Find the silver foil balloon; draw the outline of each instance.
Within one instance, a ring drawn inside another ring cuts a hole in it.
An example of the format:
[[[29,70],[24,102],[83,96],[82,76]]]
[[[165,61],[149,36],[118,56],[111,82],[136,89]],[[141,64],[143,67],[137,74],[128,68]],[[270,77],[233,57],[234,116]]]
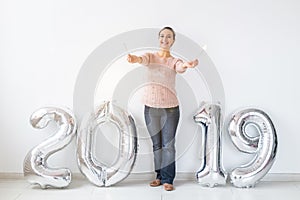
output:
[[[223,121],[221,113],[221,106],[218,104],[203,103],[196,115],[194,117],[194,121],[202,127],[202,150],[204,155],[202,165],[196,175],[198,183],[204,186],[213,187],[217,185],[222,185],[226,184],[227,175],[222,168],[221,157],[221,132]]]
[[[52,187],[57,188],[62,188],[66,187],[70,184],[71,180],[71,171],[66,168],[51,168],[47,166],[47,160],[49,156],[62,149],[68,145],[76,134],[77,124],[72,112],[67,109],[58,108],[54,107],[45,107],[39,109],[32,114],[30,119],[31,125],[35,128],[41,129],[46,127],[50,121],[54,121],[59,128],[57,132],[47,139],[29,151],[27,155],[24,160],[23,169],[24,175],[27,180],[32,184],[37,184],[44,188]]]
[[[261,110],[249,108],[236,112],[230,119],[228,128],[229,134],[233,143],[240,151],[252,154],[256,154],[255,155],[254,159],[248,163],[240,167],[233,169],[230,173],[230,179],[234,186],[244,188],[254,187],[257,182],[262,178],[263,178],[273,165],[276,155],[278,142],[276,132],[273,124],[271,120],[267,114]],[[246,127],[249,125],[254,125],[259,133],[259,136],[251,136],[246,133]]]
[[[125,179],[130,173],[135,163],[137,151],[137,137],[135,124],[133,118],[122,109],[111,102],[105,102],[100,105],[96,112],[91,113],[88,117],[83,119],[81,123],[77,138],[77,153],[78,165],[81,171],[88,179],[92,183],[98,186],[111,186]],[[111,166],[106,166],[95,161],[97,160],[93,154],[93,150],[95,137],[95,130],[100,124],[109,122],[115,124],[120,135],[118,158],[116,162]]]

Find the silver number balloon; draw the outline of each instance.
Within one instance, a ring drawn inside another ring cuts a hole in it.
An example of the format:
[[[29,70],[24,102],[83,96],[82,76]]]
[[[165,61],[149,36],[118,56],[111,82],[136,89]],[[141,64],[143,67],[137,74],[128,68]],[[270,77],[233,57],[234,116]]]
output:
[[[234,144],[240,151],[252,154],[256,154],[255,155],[254,159],[247,164],[237,168],[233,169],[230,173],[230,179],[234,186],[244,188],[254,187],[257,182],[269,171],[274,162],[276,155],[277,147],[277,143],[278,145],[276,132],[273,124],[271,120],[267,114],[259,109],[255,109],[249,108],[237,112],[230,118],[228,129],[231,139]],[[255,126],[259,133],[258,137],[248,135],[246,132],[246,127],[251,124]]]
[[[194,121],[202,127],[202,149],[204,153],[204,157],[203,160],[202,165],[197,173],[197,179],[198,183],[204,186],[213,187],[217,185],[221,185],[226,184],[226,180],[227,176],[222,168],[221,157],[221,127],[223,122],[221,114],[221,107],[219,104],[215,104],[203,103],[196,115],[194,117]]]
[[[45,107],[39,109],[32,114],[30,119],[31,125],[35,128],[41,129],[46,127],[50,121],[55,121],[59,128],[59,130],[52,136],[40,144],[35,147],[30,151],[28,153],[24,160],[23,169],[25,178],[31,183],[40,185],[42,188],[46,188],[50,187],[59,188],[67,187],[71,181],[71,170],[64,168],[49,168],[47,165],[47,160],[49,156],[62,149],[68,145],[76,134],[77,125],[75,118],[71,112],[61,108],[49,107]]]
[[[130,173],[135,163],[137,150],[137,137],[135,124],[133,118],[122,109],[111,102],[102,103],[96,113],[91,113],[89,117],[84,119],[83,120],[80,126],[77,139],[77,154],[78,164],[81,171],[89,180],[92,183],[98,186],[111,186],[125,179]],[[106,122],[114,124],[118,129],[120,136],[118,157],[116,162],[111,166],[105,166],[102,164],[98,164],[93,153],[93,144],[95,136],[95,128],[101,124]]]

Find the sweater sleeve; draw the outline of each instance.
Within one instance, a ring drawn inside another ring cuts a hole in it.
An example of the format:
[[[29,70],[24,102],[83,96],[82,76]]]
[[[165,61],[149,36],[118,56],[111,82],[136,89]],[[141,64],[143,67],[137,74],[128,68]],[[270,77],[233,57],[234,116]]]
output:
[[[152,54],[148,53],[146,53],[141,56],[142,60],[141,64],[143,65],[147,65],[145,66],[149,65],[150,61],[150,55]]]
[[[175,71],[178,73],[183,73],[187,70],[185,69],[187,68],[183,67],[183,63],[184,63],[181,59],[177,59],[175,63]]]

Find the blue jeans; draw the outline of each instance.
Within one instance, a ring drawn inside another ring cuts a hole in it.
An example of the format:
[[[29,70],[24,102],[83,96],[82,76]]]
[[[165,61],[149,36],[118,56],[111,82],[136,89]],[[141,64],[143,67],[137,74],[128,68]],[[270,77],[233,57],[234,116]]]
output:
[[[149,134],[150,134],[153,146],[154,161],[155,171],[157,174],[156,178],[161,180],[161,184],[167,183],[172,184],[175,177],[175,152],[176,154],[175,147],[175,137],[180,115],[179,107],[167,108],[154,108],[147,106],[145,106],[144,114],[145,120]]]

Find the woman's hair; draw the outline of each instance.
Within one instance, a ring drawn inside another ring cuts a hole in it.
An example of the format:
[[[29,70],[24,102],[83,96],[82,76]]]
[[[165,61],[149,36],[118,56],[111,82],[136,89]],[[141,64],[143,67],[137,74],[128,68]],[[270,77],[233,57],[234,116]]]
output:
[[[166,29],[171,31],[173,34],[173,38],[175,41],[175,32],[171,27],[165,26],[167,27],[164,27],[160,30],[158,35],[160,36],[160,34],[163,30],[167,30]]]

